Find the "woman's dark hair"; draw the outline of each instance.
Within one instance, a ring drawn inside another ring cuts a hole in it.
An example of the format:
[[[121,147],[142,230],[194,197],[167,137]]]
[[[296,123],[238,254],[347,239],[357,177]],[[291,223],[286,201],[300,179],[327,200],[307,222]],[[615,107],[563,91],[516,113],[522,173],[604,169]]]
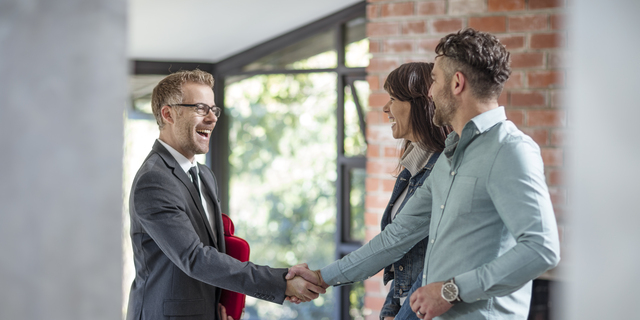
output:
[[[451,127],[438,127],[433,122],[433,118],[435,111],[435,106],[432,100],[428,95],[429,90],[432,83],[431,73],[433,68],[433,63],[415,62],[403,64],[389,74],[384,84],[384,89],[393,97],[401,101],[409,101],[411,105],[410,113],[411,129],[413,135],[422,148],[430,152],[440,152],[444,149],[446,136],[451,132]],[[402,154],[408,147],[411,141],[405,141],[402,150]]]

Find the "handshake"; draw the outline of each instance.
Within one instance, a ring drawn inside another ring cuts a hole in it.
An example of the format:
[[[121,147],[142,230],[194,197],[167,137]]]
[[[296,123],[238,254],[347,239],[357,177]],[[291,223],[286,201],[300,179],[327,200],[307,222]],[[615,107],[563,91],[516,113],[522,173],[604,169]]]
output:
[[[286,291],[285,293],[287,301],[297,304],[310,301],[319,297],[319,294],[324,294],[329,286],[324,281],[319,270],[310,270],[305,262],[294,266],[290,268],[285,278],[287,281]]]

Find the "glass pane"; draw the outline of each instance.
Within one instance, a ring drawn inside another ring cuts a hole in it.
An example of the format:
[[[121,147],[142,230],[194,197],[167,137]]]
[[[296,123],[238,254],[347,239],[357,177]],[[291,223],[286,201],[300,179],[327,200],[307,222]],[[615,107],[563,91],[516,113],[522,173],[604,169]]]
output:
[[[345,156],[365,156],[367,148],[363,132],[365,131],[361,127],[360,116],[363,116],[362,120],[366,122],[366,115],[368,111],[369,86],[367,81],[354,81],[354,85],[356,89],[356,95],[358,99],[361,110],[361,114],[359,114],[354,98],[354,95],[350,86],[345,86],[344,142],[344,152]]]
[[[370,58],[369,49],[369,42],[366,36],[366,20],[363,16],[350,21],[346,24],[345,43],[345,65],[348,67],[368,67]]]
[[[358,282],[350,285],[349,298],[349,311],[350,319],[355,320],[364,320],[367,315],[371,313],[370,310],[366,309],[364,305],[365,290],[363,282]]]
[[[336,231],[336,191],[335,186],[337,177],[336,160],[336,74],[332,73],[258,75],[234,82],[225,88],[225,111],[231,120],[229,136],[230,150],[230,215],[234,221],[237,235],[247,240],[251,246],[251,262],[278,267],[286,267],[304,262],[314,269],[320,268],[333,261],[335,253],[334,235]],[[252,319],[332,319],[333,293],[328,293],[310,303],[277,305],[247,296],[245,317]]]
[[[333,68],[337,67],[337,54],[335,50],[335,38],[333,28],[315,35],[263,57],[243,67],[243,71],[264,70],[303,69],[310,69]]]
[[[133,109],[136,111],[145,113],[152,114],[151,101],[151,97],[152,91],[159,81],[166,77],[165,75],[131,75],[129,81],[130,91]]]
[[[350,187],[351,187],[349,195],[350,207],[350,224],[351,228],[350,233],[350,239],[353,240],[364,242],[365,238],[364,208],[365,196],[365,188],[366,168],[354,168],[349,171],[350,183]]]

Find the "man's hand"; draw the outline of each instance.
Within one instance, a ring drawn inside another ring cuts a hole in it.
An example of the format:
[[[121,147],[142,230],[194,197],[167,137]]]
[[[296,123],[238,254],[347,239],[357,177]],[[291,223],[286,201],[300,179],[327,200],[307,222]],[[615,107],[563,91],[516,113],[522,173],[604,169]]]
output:
[[[325,283],[323,279],[319,270],[314,271],[309,269],[307,263],[302,263],[289,268],[288,274],[285,277],[287,280],[292,279],[296,276],[299,276],[310,282],[315,284],[325,289],[329,287],[329,285]]]
[[[327,291],[325,289],[314,284],[309,282],[301,277],[296,277],[292,279],[287,279],[287,285],[285,293],[286,296],[291,298],[286,299],[295,303],[303,302],[307,302],[312,300],[318,297],[320,293],[324,293]],[[293,300],[293,297],[297,298],[299,300]]]
[[[228,316],[226,312],[226,308],[221,304],[219,304],[220,316],[221,314],[221,319],[226,320],[235,320],[230,316]]]
[[[441,296],[441,292],[444,282],[436,282],[424,286],[415,291],[411,296],[410,303],[411,308],[416,314],[418,318],[423,319],[430,320],[447,312],[452,306],[452,305]]]

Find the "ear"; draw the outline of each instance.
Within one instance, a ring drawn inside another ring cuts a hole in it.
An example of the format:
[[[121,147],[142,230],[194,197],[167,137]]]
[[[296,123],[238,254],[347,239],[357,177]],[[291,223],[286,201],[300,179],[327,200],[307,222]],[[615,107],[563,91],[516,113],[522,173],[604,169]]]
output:
[[[453,95],[457,95],[461,94],[465,87],[466,83],[466,79],[464,75],[460,72],[456,72],[452,78],[452,85],[451,83],[452,89],[451,87]]]
[[[161,115],[163,119],[164,122],[167,123],[174,124],[174,119],[172,113],[172,109],[170,106],[166,105],[161,108]]]

